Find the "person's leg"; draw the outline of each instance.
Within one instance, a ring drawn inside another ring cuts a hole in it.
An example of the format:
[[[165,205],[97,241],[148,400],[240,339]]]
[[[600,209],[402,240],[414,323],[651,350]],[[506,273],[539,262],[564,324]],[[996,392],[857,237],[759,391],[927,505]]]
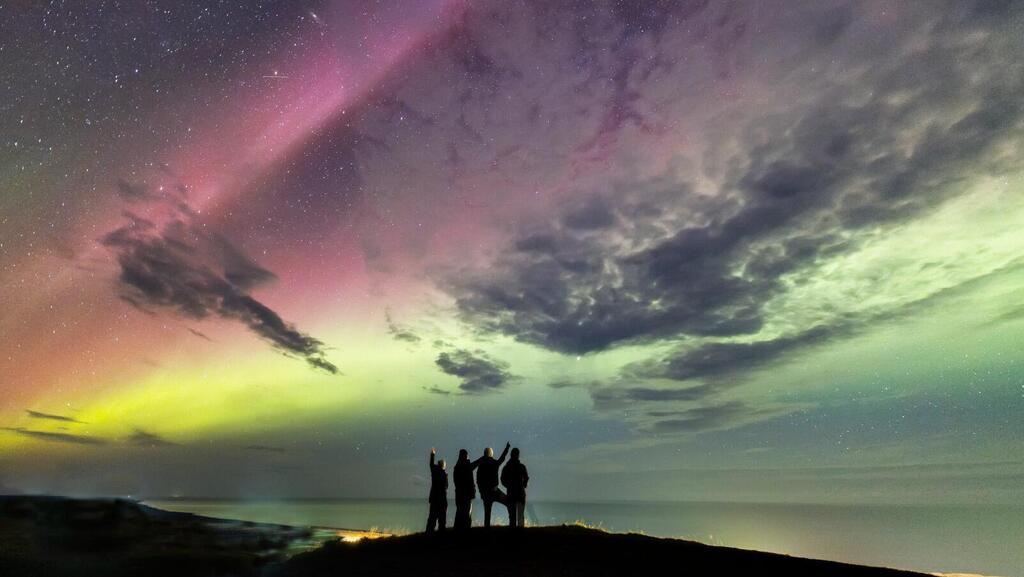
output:
[[[447,502],[439,504],[439,514],[438,518],[439,526],[439,531],[445,531],[447,524]]]
[[[484,527],[490,527],[491,517],[491,512],[492,508],[493,500],[486,498],[483,499],[484,515]]]
[[[454,523],[455,529],[469,529],[472,523],[471,519],[472,503],[472,499],[464,498],[456,502],[456,514]]]
[[[525,527],[525,500],[517,501],[517,527]]]
[[[516,522],[517,518],[515,512],[516,502],[510,498],[505,498],[505,504],[508,514],[508,527],[516,527]]]
[[[436,507],[434,503],[430,503],[428,518],[426,529],[428,533],[432,532],[434,528],[436,516]]]

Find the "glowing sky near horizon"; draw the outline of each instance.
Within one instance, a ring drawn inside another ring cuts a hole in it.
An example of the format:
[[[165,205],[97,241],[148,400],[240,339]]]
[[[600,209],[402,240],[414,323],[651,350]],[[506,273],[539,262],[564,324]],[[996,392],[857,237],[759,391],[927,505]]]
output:
[[[538,2],[325,2],[81,3],[0,6],[0,488],[71,493],[216,496],[414,496],[423,492],[422,449],[437,446],[444,457],[509,440],[521,447],[542,497],[901,502],[1015,502],[1024,496],[1024,307],[1024,113],[1023,14],[1013,2],[956,2],[939,9],[925,2],[599,2],[578,6]]]

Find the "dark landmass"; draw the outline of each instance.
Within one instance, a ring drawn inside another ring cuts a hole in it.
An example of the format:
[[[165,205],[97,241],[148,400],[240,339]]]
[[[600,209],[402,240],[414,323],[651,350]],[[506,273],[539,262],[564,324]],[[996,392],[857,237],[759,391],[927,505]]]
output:
[[[713,546],[673,539],[662,539],[634,534],[615,534],[580,526],[539,527],[516,530],[505,527],[475,528],[467,533],[419,534],[352,541],[360,533],[334,529],[333,534],[349,538],[328,541],[311,550],[318,540],[314,529],[213,519],[185,513],[166,512],[126,499],[71,499],[55,497],[0,496],[0,575],[5,577],[32,576],[205,576],[272,577],[447,575],[497,576],[714,575],[903,576],[922,574]]]
[[[128,499],[77,499],[36,496],[0,496],[0,576],[76,577],[83,576],[172,576],[255,575],[268,564],[284,560],[291,547],[312,537],[312,529],[224,520],[156,509]]]
[[[876,568],[707,545],[683,540],[655,538],[637,534],[617,534],[580,526],[567,525],[529,528],[518,530],[505,527],[476,528],[465,534],[419,534],[355,542],[328,542],[316,550],[294,556],[282,566],[272,568],[268,575],[275,577],[313,577],[345,575],[374,576],[525,576],[537,577],[568,576],[749,575],[874,577],[919,576],[923,574],[882,568]]]

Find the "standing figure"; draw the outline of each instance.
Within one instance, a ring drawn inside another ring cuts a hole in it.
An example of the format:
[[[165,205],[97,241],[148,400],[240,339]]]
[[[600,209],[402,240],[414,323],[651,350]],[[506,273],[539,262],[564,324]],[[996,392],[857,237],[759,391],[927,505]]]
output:
[[[510,449],[510,443],[507,443],[499,459],[495,460],[493,456],[493,449],[489,447],[486,448],[483,456],[477,460],[477,483],[484,508],[484,526],[489,528],[490,524],[492,506],[494,502],[505,503],[505,496],[499,488],[498,470],[500,466],[504,461]]]
[[[429,462],[431,477],[431,484],[429,496],[429,513],[426,529],[427,533],[435,531],[435,526],[440,531],[444,531],[446,527],[447,511],[447,497],[448,479],[445,460],[440,460],[435,464],[436,449],[432,447]]]
[[[526,467],[519,459],[519,448],[513,448],[511,454],[511,459],[501,472],[501,481],[507,492],[507,498],[506,505],[508,510],[510,527],[525,527],[526,490],[529,479]]]
[[[461,449],[454,470],[454,480],[456,507],[454,522],[454,528],[458,530],[469,529],[472,524],[472,502],[476,495],[475,486],[473,478],[473,471],[480,464],[481,460],[469,461],[467,449]]]

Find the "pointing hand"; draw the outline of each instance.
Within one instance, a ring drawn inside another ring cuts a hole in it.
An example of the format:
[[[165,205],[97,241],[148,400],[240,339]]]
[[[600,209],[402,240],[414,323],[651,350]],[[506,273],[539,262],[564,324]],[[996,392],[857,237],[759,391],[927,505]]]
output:
[[[431,455],[436,455],[436,448],[432,447],[431,450]]]

